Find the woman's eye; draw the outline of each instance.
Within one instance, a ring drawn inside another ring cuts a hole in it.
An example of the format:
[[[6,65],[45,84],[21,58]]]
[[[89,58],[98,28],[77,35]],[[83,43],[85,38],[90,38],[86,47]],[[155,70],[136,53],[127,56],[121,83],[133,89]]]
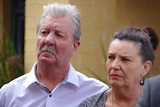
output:
[[[122,58],[122,61],[130,61],[130,59],[126,58]]]

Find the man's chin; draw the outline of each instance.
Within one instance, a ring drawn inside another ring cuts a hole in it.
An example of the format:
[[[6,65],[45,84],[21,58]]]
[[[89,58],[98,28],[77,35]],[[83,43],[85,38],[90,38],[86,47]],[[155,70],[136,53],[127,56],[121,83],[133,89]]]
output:
[[[52,54],[52,56],[48,57],[50,56],[43,56],[39,57],[39,61],[42,63],[49,64],[54,64],[55,60],[55,58]]]

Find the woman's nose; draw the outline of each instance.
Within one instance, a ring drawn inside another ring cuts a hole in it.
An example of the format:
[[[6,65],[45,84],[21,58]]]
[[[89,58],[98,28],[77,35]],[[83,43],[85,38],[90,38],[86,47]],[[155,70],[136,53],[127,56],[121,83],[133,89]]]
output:
[[[121,68],[120,67],[120,61],[117,59],[115,59],[112,63],[112,68],[117,69]]]

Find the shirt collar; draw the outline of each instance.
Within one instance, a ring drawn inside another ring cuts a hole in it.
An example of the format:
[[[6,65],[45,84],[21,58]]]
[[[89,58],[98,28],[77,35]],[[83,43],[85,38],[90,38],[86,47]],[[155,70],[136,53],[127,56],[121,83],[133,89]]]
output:
[[[66,76],[65,77],[64,81],[61,83],[70,83],[78,87],[79,87],[79,85],[78,74],[76,72],[78,71],[75,71],[74,66],[73,68],[72,64],[69,65],[69,70]],[[37,68],[36,64],[37,66],[37,61],[33,66],[31,70],[27,75],[26,80],[24,84],[24,85],[26,88],[35,83],[39,81],[38,80],[36,76],[36,66]]]
[[[36,69],[37,65],[36,67],[37,63],[35,63],[32,68],[30,72],[27,74],[26,80],[24,84],[24,85],[26,88],[35,83],[39,81],[38,80],[36,76]]]
[[[80,84],[79,83],[78,74],[75,72],[77,72],[72,65],[73,64],[70,64],[68,73],[65,78],[65,81],[74,85],[78,87],[79,87]]]

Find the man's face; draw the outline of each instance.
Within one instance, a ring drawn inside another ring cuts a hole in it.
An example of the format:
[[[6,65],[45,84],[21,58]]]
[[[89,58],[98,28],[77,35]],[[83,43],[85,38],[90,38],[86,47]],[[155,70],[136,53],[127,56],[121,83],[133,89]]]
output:
[[[38,61],[43,63],[46,64],[51,64],[51,65],[55,64],[59,66],[64,66],[62,65],[67,64],[70,62],[70,58],[74,55],[79,45],[79,42],[80,41],[74,42],[73,33],[73,23],[70,17],[56,17],[46,16],[40,25],[40,27],[38,31],[37,51],[37,53]],[[77,43],[78,45],[76,45]]]

